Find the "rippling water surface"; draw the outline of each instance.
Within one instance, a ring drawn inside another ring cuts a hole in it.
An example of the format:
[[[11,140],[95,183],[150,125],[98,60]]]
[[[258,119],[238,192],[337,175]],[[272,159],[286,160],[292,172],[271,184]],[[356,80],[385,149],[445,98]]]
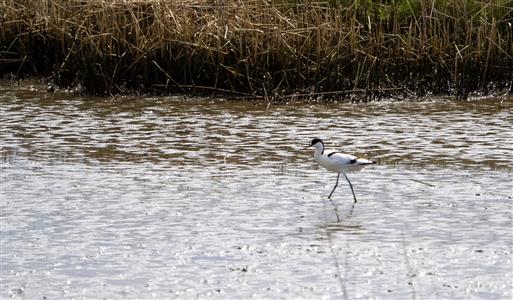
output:
[[[0,84],[1,148],[1,296],[27,299],[96,298],[138,299],[143,298],[315,298],[352,299],[365,298],[422,299],[512,299],[513,198],[512,173],[513,99],[444,100],[366,103],[282,104],[163,97],[159,98],[127,97],[108,99],[41,92],[29,86],[20,87]],[[328,147],[377,160],[378,164],[350,176],[359,202],[353,206],[349,187],[342,180],[331,203],[327,198],[337,176],[315,166],[312,150],[300,150],[314,137],[324,138]]]

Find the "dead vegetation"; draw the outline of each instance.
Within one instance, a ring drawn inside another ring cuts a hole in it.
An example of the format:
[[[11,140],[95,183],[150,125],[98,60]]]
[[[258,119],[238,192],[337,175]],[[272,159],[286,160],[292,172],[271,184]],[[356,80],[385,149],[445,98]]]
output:
[[[0,73],[21,77],[29,75],[42,76],[59,87],[78,87],[85,92],[95,94],[112,94],[128,92],[221,94],[239,97],[268,98],[304,97],[343,98],[357,95],[367,99],[372,98],[435,94],[466,96],[471,93],[490,93],[512,89],[513,71],[513,0],[478,1],[466,0],[405,0],[255,1],[217,0],[211,1],[148,1],[96,0],[91,1],[61,0],[1,0],[0,5]]]

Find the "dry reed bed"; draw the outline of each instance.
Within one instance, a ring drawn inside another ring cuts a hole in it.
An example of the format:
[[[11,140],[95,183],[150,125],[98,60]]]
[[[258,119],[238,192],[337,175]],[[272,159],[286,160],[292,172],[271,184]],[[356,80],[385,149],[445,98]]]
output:
[[[264,98],[308,95],[344,97],[357,94],[367,97],[437,94],[455,94],[463,97],[476,92],[488,93],[499,90],[512,89],[513,71],[513,0],[476,1],[464,0],[327,1],[274,1],[150,1],[3,0],[0,4],[0,72],[4,74],[48,76],[48,80],[61,87],[80,87],[85,93],[110,94],[136,90],[142,92],[217,93]]]

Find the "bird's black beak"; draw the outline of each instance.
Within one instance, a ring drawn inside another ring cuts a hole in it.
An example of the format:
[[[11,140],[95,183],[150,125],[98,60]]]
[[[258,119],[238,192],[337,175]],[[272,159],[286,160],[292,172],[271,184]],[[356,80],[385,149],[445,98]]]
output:
[[[309,148],[313,145],[309,145],[303,148],[300,149],[303,150],[304,150]]]

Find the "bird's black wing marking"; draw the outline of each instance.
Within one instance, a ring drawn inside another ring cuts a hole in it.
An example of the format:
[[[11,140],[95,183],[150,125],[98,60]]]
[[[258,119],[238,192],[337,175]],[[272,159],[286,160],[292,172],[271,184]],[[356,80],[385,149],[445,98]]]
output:
[[[328,156],[329,157],[330,157],[335,154],[339,152],[334,151],[336,152],[332,152],[326,155]]]

